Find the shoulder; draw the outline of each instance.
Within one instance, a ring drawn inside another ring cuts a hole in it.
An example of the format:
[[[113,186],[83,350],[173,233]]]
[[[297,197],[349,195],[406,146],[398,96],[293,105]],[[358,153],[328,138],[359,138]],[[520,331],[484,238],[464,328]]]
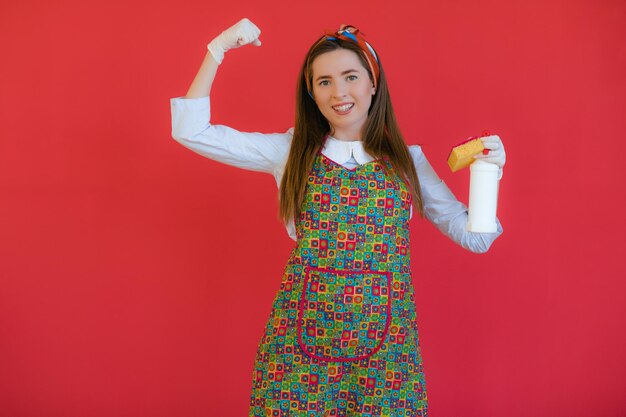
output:
[[[275,168],[274,172],[277,182],[280,183],[280,179],[283,175],[284,171],[291,147],[291,145],[293,138],[294,128],[290,127],[286,132],[280,134],[276,134],[280,139],[278,142],[281,152],[280,151],[281,156],[277,162]]]
[[[415,165],[421,164],[426,159],[422,149],[420,145],[409,145],[408,147],[409,153]]]
[[[294,127],[290,127],[287,131],[281,134],[280,135],[281,139],[281,144],[286,154],[288,154],[293,140],[294,131]]]
[[[281,153],[284,159],[286,160],[288,156],[293,138],[293,126],[283,133],[278,133],[274,136],[279,139],[277,141],[277,146],[280,147]]]

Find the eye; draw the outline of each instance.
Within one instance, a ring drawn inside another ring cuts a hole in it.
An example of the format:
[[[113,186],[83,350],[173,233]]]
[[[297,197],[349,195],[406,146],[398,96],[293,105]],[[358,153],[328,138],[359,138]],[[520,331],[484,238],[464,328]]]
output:
[[[356,75],[348,75],[347,79],[350,81],[353,81],[358,79],[358,76]]]
[[[321,86],[325,86],[329,85],[329,81],[327,80],[324,80],[320,81],[318,85]]]

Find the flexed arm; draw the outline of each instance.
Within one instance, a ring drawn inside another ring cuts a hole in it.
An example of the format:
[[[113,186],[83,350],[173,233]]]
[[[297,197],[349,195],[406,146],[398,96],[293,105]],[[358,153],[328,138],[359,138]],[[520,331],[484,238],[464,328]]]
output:
[[[218,67],[222,62],[226,51],[251,43],[256,46],[262,45],[259,38],[261,32],[258,27],[248,19],[246,17],[223,32],[210,42],[207,46],[208,51],[195,78],[194,79],[186,95],[186,98],[196,98],[209,96],[210,92]]]
[[[172,120],[172,137],[182,145],[201,155],[222,163],[245,169],[275,174],[287,157],[291,140],[291,133],[279,133],[269,134],[241,132],[230,127],[210,123],[210,111],[211,105],[209,95],[217,70],[227,50],[239,47],[247,44],[260,45],[259,37],[260,31],[249,19],[243,19],[219,35],[208,45],[208,51],[202,64],[185,97],[178,97],[170,99]]]

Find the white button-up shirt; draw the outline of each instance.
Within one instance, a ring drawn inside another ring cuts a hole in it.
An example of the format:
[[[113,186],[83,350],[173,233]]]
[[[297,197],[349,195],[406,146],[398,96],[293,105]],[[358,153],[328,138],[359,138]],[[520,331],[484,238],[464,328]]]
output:
[[[224,125],[214,125],[210,123],[210,97],[190,99],[178,97],[170,99],[172,123],[172,137],[182,145],[203,156],[222,163],[249,170],[268,173],[273,175],[278,186],[280,186],[292,139],[292,128],[284,133],[265,134],[261,133],[241,132]],[[478,233],[470,232],[466,229],[468,214],[466,205],[459,202],[443,181],[437,175],[423,153],[419,145],[412,145],[408,148],[416,169],[420,184],[425,214],[426,218],[434,224],[437,229],[461,246],[473,252],[485,253],[503,230],[497,218],[497,231],[493,233]],[[322,150],[323,154],[332,160],[350,169],[375,159],[365,152],[362,141],[344,141],[329,137]],[[292,239],[296,240],[295,222],[291,220],[286,224],[287,232]]]

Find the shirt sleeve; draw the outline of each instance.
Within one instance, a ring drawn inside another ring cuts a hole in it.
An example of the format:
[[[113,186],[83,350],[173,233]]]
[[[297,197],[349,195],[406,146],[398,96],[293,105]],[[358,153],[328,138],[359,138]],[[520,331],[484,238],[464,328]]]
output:
[[[409,146],[409,150],[415,165],[420,184],[426,218],[440,231],[462,247],[476,253],[483,253],[487,252],[492,243],[504,232],[499,220],[496,217],[497,231],[492,233],[481,233],[471,232],[466,229],[468,218],[468,210],[466,205],[458,201],[446,184],[440,179],[424,155],[419,145]]]
[[[229,127],[221,125],[211,125],[210,120],[210,97],[205,97],[188,99],[183,97],[171,98],[170,102],[172,123],[172,137],[182,145],[203,156],[222,163],[249,170],[274,174],[276,170],[287,158],[292,137],[291,132],[269,134],[241,132]]]

